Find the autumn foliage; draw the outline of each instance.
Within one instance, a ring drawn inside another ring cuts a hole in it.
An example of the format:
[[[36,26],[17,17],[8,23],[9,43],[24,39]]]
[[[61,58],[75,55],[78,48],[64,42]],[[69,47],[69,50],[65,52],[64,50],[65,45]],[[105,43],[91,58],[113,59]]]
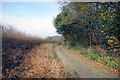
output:
[[[120,49],[120,37],[119,33],[120,29],[119,21],[120,17],[120,10],[119,12],[120,7],[119,2],[79,2],[63,2],[63,5],[61,5],[61,13],[59,13],[56,17],[54,21],[54,25],[57,30],[58,33],[63,35],[64,37],[64,42],[69,49],[78,50],[80,54],[85,55],[83,56],[88,57],[91,59],[95,61],[101,62],[103,64],[113,68],[116,70],[120,69],[120,67],[118,67],[119,63]],[[82,50],[81,49],[81,48],[86,48]],[[89,49],[88,53],[87,50],[87,49]]]

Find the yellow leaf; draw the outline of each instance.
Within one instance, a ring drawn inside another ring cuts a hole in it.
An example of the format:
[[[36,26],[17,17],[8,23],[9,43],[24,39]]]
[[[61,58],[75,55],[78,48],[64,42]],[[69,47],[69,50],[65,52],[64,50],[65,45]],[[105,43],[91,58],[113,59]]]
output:
[[[108,40],[108,42],[113,42],[113,40]]]
[[[109,38],[109,36],[106,36],[106,38]]]
[[[113,60],[112,62],[114,62]]]
[[[93,66],[92,64],[91,66]]]
[[[113,44],[110,45],[113,46]]]
[[[116,49],[114,49],[114,52],[118,50]]]
[[[115,39],[115,37],[113,36],[109,37]]]
[[[102,12],[101,15],[102,16],[103,16]]]

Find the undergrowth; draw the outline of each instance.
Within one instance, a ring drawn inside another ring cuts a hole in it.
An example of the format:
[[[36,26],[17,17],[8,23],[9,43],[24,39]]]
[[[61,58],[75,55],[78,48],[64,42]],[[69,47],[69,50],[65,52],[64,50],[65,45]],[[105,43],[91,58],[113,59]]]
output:
[[[75,47],[77,46],[71,47],[72,46],[68,47],[67,45],[67,49],[72,49],[70,50],[76,51],[83,55],[84,56],[89,58],[90,59],[105,65],[109,67],[111,67],[115,69],[115,70],[119,70],[120,72],[120,68],[119,63],[120,65],[119,60],[119,55],[114,56],[116,55],[112,56],[114,55],[109,55],[109,53],[107,53],[107,51],[99,47],[92,47],[91,49],[89,48],[77,47],[79,46]]]

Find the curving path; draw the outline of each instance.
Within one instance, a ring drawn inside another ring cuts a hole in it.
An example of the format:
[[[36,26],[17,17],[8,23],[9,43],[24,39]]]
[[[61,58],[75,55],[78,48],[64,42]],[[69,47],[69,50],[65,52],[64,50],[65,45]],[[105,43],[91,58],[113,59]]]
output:
[[[101,70],[94,67],[99,67],[99,66],[95,64],[90,62],[87,60],[83,59],[83,58],[73,54],[65,50],[62,45],[60,46],[58,46],[55,48],[57,56],[61,59],[63,63],[68,69],[71,75],[72,73],[73,77],[78,78],[117,78],[117,76],[116,76],[104,69],[101,69]]]

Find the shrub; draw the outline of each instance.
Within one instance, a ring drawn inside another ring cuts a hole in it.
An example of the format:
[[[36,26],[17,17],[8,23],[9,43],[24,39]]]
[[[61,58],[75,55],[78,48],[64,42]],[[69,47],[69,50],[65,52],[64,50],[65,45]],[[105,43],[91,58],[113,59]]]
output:
[[[89,53],[85,50],[81,50],[80,54],[84,55],[86,57],[90,57],[90,53]]]

